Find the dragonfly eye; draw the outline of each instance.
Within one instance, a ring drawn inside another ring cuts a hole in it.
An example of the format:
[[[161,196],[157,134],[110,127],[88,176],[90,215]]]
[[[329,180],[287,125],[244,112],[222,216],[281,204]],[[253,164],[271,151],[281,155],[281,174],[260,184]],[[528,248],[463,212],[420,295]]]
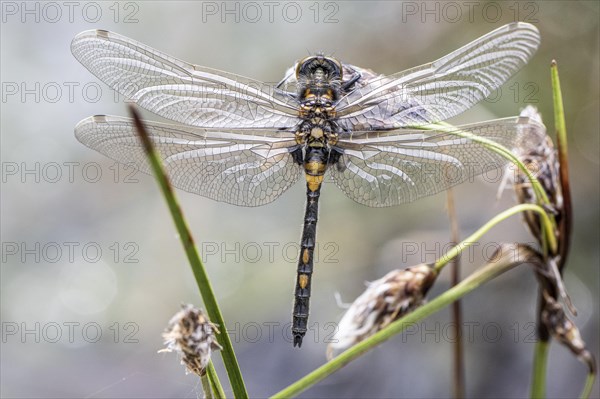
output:
[[[341,62],[336,59],[332,58],[326,58],[330,63],[332,67],[332,70],[334,70],[337,78],[342,81],[343,75],[343,68]]]
[[[296,77],[298,78],[302,76],[306,76],[308,72],[308,67],[307,65],[316,57],[306,57],[297,63],[296,70]]]

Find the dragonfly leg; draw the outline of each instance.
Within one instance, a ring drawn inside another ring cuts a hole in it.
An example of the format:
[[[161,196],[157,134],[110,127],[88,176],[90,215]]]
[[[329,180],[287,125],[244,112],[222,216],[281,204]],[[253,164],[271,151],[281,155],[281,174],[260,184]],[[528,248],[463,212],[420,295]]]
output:
[[[352,68],[353,73],[352,77],[349,81],[345,82],[342,86],[342,90],[345,91],[346,91],[352,86],[359,80],[362,78],[362,74],[359,72],[353,69]]]

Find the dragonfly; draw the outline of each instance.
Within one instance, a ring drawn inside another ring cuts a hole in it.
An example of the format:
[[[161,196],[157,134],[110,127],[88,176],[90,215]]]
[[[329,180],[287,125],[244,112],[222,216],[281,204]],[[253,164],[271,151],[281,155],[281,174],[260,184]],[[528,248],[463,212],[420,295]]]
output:
[[[352,200],[369,207],[388,207],[416,200],[439,192],[506,163],[505,159],[473,138],[482,137],[512,149],[539,122],[525,117],[512,117],[454,127],[440,123],[463,112],[488,96],[527,63],[540,44],[539,31],[532,24],[517,22],[500,27],[433,62],[387,76],[319,54],[309,56],[295,63],[276,86],[234,74],[188,63],[121,35],[103,30],[91,30],[80,33],[72,40],[71,49],[76,59],[100,80],[137,105],[178,124],[145,121],[146,127],[173,185],[178,188],[221,202],[246,207],[261,206],[274,201],[303,176],[306,184],[306,206],[297,267],[292,320],[293,345],[300,347],[307,331],[320,193],[324,182],[332,181]],[[75,127],[76,138],[85,145],[119,162],[134,166],[142,172],[152,173],[131,118],[96,114],[81,121]]]

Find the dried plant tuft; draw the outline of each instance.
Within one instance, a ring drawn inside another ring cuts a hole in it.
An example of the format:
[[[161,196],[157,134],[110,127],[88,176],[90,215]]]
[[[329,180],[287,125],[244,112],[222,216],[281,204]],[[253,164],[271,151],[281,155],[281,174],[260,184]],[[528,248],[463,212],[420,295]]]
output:
[[[200,376],[204,375],[206,367],[208,366],[213,351],[222,349],[216,339],[215,333],[219,333],[217,327],[209,321],[207,317],[201,309],[197,308],[190,304],[182,305],[182,310],[175,314],[169,322],[168,326],[163,334],[164,342],[166,348],[158,352],[178,352],[182,358],[181,363],[186,366],[186,372],[191,372]]]
[[[516,155],[538,181],[549,198],[550,204],[547,210],[560,220],[563,212],[563,200],[559,174],[559,167],[557,152],[551,139],[547,134],[541,120],[541,116],[536,108],[528,105],[520,114],[539,122],[539,125],[531,125],[530,129],[541,130],[533,134],[529,131],[526,137],[538,137],[540,141],[536,140],[526,142],[514,149]],[[513,179],[513,185],[519,203],[526,203],[537,204],[537,199],[528,177],[523,171],[517,169]],[[539,216],[532,212],[525,212],[525,221],[531,233],[538,241],[542,239],[542,231]]]
[[[594,357],[586,348],[585,343],[582,339],[579,331],[577,327],[567,316],[562,305],[551,296],[544,292],[545,305],[541,311],[541,321],[546,327],[552,336],[571,351],[574,355],[588,366],[590,374],[596,374],[596,366]]]
[[[430,265],[422,264],[407,269],[391,271],[381,279],[368,283],[367,289],[354,301],[340,321],[338,330],[333,339],[334,343],[328,345],[328,358],[332,357],[333,351],[347,348],[361,341],[387,326],[392,322],[413,310],[424,302],[425,295],[436,279],[437,273]]]

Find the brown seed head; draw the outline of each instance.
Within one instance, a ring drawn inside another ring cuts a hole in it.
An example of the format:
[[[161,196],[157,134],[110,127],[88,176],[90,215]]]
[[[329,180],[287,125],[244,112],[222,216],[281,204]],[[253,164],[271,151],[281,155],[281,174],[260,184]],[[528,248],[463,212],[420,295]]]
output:
[[[591,374],[595,374],[596,370],[596,366],[595,359],[592,354],[588,351],[577,327],[567,316],[562,305],[551,296],[545,293],[544,296],[544,307],[541,311],[541,321],[546,327],[552,336],[565,346],[583,362],[587,364]]]
[[[563,202],[559,176],[559,166],[557,152],[551,139],[547,134],[541,122],[541,116],[535,107],[529,105],[521,112],[521,116],[526,116],[541,123],[540,125],[533,125],[527,129],[542,130],[534,132],[524,132],[523,137],[537,137],[537,139],[523,141],[513,150],[517,156],[529,170],[533,176],[537,179],[550,200],[551,211],[560,219],[563,209]],[[524,172],[518,169],[515,174],[513,181],[515,192],[520,203],[538,203],[529,179]],[[542,238],[541,225],[538,215],[528,211],[525,215],[526,223],[532,234],[539,242]]]
[[[158,352],[169,352],[174,351],[180,353],[182,358],[181,363],[186,366],[186,372],[192,372],[198,375],[203,375],[211,357],[212,351],[223,349],[217,342],[215,334],[218,330],[215,325],[210,322],[201,309],[196,308],[189,304],[187,305],[182,305],[182,309],[170,320],[168,326],[163,334],[164,342],[166,348]]]
[[[328,346],[328,356],[331,357],[334,349],[344,349],[361,341],[385,327],[392,322],[413,310],[424,302],[424,297],[436,279],[437,273],[428,265],[423,264],[406,269],[392,271],[380,279],[369,283],[365,292],[356,299],[340,321],[338,330],[334,338],[334,342]]]

